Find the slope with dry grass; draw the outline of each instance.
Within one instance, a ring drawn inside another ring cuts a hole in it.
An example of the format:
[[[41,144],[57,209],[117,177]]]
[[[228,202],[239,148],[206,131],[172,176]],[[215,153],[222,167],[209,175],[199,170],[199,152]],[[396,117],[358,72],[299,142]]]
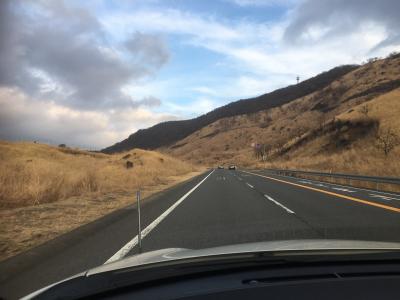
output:
[[[190,162],[212,165],[235,163],[243,167],[261,167],[290,168],[392,176],[400,176],[400,163],[397,159],[400,150],[398,146],[387,157],[376,146],[376,137],[379,131],[391,128],[400,136],[399,114],[400,116],[400,56],[393,57],[369,63],[343,76],[323,89],[279,107],[252,114],[221,119],[207,126],[169,147],[159,150]],[[250,146],[255,143],[264,144],[268,147],[267,161],[260,161],[254,157],[254,149]],[[369,108],[365,115],[363,111],[365,107]]]
[[[136,149],[117,155],[108,155],[66,148],[61,148],[27,142],[15,143],[2,141],[0,145],[0,260],[9,257],[102,216],[114,210],[133,203],[136,190],[142,189],[144,198],[198,174],[204,170],[166,155],[151,151]],[[133,162],[133,168],[126,169],[126,161]]]
[[[193,166],[168,156],[155,152],[137,149],[129,152],[117,155],[108,155],[64,148],[52,147],[45,144],[0,142],[0,207],[13,207],[53,202],[73,196],[77,196],[89,193],[104,193],[131,190],[138,187],[160,182],[165,177],[185,174],[194,170]],[[134,166],[131,170],[125,168],[126,159],[132,161]]]
[[[330,134],[324,134],[318,135],[308,141],[304,147],[293,147],[288,151],[289,159],[285,159],[285,157],[279,157],[273,162],[266,162],[267,166],[274,167],[295,169],[321,170],[326,171],[352,173],[380,176],[400,176],[400,160],[396,159],[400,156],[400,146],[395,147],[387,157],[377,144],[377,137],[381,131],[391,129],[400,136],[400,88],[394,91],[384,94],[364,103],[360,104],[345,112],[337,115],[334,121],[327,122],[324,127],[328,129],[331,124],[341,124],[345,125]],[[368,115],[361,113],[365,107],[368,107]]]

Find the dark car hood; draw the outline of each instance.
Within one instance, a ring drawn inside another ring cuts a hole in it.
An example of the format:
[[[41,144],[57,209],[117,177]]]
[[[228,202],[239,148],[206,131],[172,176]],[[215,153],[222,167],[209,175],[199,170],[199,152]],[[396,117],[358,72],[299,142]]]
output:
[[[296,253],[304,251],[304,253],[315,251],[327,251],[332,252],[346,250],[377,250],[400,251],[400,243],[368,241],[340,240],[287,240],[283,241],[276,241],[264,242],[241,244],[195,250],[180,248],[170,248],[147,252],[145,253],[126,257],[117,261],[99,266],[43,288],[21,299],[31,299],[54,286],[62,282],[67,281],[73,278],[84,277],[111,271],[160,263],[178,261],[188,259],[206,258],[212,256],[253,253],[271,253],[295,251]]]
[[[89,275],[124,268],[169,261],[193,258],[231,254],[238,254],[260,252],[298,251],[312,250],[316,251],[321,250],[400,250],[400,243],[369,241],[337,240],[285,240],[283,241],[275,241],[251,243],[232,245],[195,250],[182,248],[170,248],[147,252],[145,253],[126,257],[120,260],[91,269],[86,273]]]

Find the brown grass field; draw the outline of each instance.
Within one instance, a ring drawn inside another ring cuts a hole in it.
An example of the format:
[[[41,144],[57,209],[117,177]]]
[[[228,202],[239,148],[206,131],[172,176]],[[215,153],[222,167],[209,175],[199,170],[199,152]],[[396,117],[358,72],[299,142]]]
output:
[[[27,142],[14,143],[2,141],[0,145],[0,260],[14,255],[96,219],[112,211],[134,202],[136,190],[141,189],[144,198],[201,173],[204,169],[157,152],[135,149],[125,153],[113,155],[109,155],[65,148],[61,148]],[[133,168],[126,169],[126,160],[133,162]]]

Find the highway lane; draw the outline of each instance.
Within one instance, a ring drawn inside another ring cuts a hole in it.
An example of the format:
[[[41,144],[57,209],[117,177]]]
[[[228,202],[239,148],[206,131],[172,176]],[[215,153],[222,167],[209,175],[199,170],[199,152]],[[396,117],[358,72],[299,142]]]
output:
[[[360,200],[396,208],[396,204],[379,198],[369,196],[370,191],[354,191],[350,188],[331,186],[323,189],[336,195],[327,194],[259,176],[245,171],[216,170],[200,187],[150,234],[144,239],[143,246],[145,251],[171,247],[199,248],[246,242],[255,242],[267,240],[324,238],[393,241],[400,241],[400,212],[395,211],[362,203],[339,197],[351,195]],[[268,174],[269,177],[315,188],[315,183],[304,184],[301,179],[282,178]],[[392,197],[398,196],[393,193]],[[264,175],[263,171],[258,173]]]
[[[306,185],[302,179],[271,175],[271,174],[264,175],[264,172],[239,172],[239,176],[245,181],[253,185],[260,193],[267,194],[280,203],[295,212],[296,216],[304,220],[319,232],[322,238],[358,239],[369,240],[396,241],[400,241],[400,212],[391,210],[391,208],[397,209],[398,205],[396,200],[388,202],[379,198],[370,197],[370,193],[375,194],[376,192],[364,190],[357,190],[351,187],[342,187],[338,190],[336,185],[323,184],[316,182]],[[348,199],[348,197],[367,202],[359,202]],[[261,177],[253,174],[260,174],[267,177]],[[383,205],[383,207],[372,205],[374,204]],[[298,184],[295,186],[287,183],[291,183]],[[304,187],[309,187],[314,188],[311,190]],[[324,191],[330,194],[323,193],[318,190]],[[277,179],[282,181],[273,180]]]
[[[400,214],[397,210],[399,194],[387,194],[325,184],[294,178],[272,175],[262,171],[231,170],[216,170],[207,172],[200,176],[152,197],[144,202],[142,209],[142,221],[145,237],[142,243],[144,252],[168,247],[201,248],[232,244],[273,240],[295,239],[330,238],[395,241],[400,241]],[[138,250],[134,243],[137,232],[137,219],[136,206],[133,205],[112,214],[35,249],[0,264],[0,295],[12,298],[18,297],[42,286],[103,263],[118,253],[135,254]],[[391,198],[374,197],[372,194],[387,196]],[[359,202],[348,199],[349,197],[367,202]]]
[[[269,171],[246,171],[248,172],[271,177],[282,180],[323,190],[335,193],[338,193],[352,197],[356,197],[360,198],[385,205],[394,206],[392,207],[400,208],[400,193],[378,191],[367,189],[348,186],[344,185],[325,182],[314,180],[297,178],[288,176],[275,175]]]
[[[0,263],[0,298],[16,299],[28,293],[50,284],[104,263],[137,234],[137,214],[135,204],[117,211],[32,249],[4,261]],[[155,194],[142,202],[142,223],[144,227],[149,224],[204,178],[205,173],[192,179],[177,185],[163,192]],[[134,201],[136,195],[132,195],[132,201]]]
[[[236,171],[216,170],[197,190],[178,207],[156,228],[151,232],[143,242],[143,247],[145,251],[171,247],[194,248],[201,248],[218,246],[230,244],[281,239],[310,238],[319,238],[318,232],[302,220],[291,216],[285,211],[268,200],[260,193],[243,182],[239,182],[234,175]]]

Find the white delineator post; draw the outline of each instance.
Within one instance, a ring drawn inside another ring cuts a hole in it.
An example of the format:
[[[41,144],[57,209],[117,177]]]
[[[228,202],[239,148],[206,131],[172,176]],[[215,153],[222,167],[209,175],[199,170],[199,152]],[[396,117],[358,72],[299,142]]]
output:
[[[141,235],[141,218],[140,201],[140,190],[138,190],[137,193],[137,203],[138,221],[138,250],[140,254],[142,252]]]

